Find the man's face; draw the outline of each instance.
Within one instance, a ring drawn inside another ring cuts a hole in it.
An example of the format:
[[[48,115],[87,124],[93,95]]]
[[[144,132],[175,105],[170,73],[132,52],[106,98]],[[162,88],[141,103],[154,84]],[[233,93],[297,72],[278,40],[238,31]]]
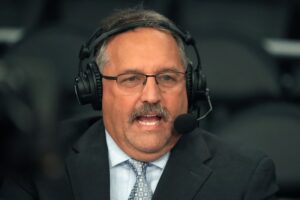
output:
[[[173,131],[173,123],[175,118],[179,115],[187,112],[187,96],[184,78],[176,87],[168,89],[162,89],[156,82],[154,77],[148,77],[147,82],[141,90],[134,92],[128,92],[118,86],[117,81],[103,79],[103,101],[102,106],[104,123],[106,128],[114,140],[123,151],[135,159],[147,161],[154,160],[160,157],[170,150],[176,143],[180,136]],[[103,74],[109,76],[115,76],[129,72],[134,72],[151,75],[170,70],[175,70],[179,72],[185,72],[180,56],[178,46],[174,38],[168,33],[151,28],[137,28],[137,29],[120,34],[112,38],[108,43],[106,53],[109,60],[103,69]],[[152,108],[155,105],[161,108],[168,114],[164,115],[157,109],[143,110],[145,105]]]

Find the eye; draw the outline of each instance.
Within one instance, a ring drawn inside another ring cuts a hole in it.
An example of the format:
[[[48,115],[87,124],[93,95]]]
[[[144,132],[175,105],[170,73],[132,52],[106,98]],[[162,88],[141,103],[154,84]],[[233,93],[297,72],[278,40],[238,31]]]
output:
[[[177,82],[177,77],[175,73],[166,73],[158,75],[158,77],[159,81],[164,82]]]
[[[143,76],[139,74],[123,74],[118,77],[118,80],[119,84],[120,84],[127,87],[133,87],[141,83],[142,81],[143,83]]]

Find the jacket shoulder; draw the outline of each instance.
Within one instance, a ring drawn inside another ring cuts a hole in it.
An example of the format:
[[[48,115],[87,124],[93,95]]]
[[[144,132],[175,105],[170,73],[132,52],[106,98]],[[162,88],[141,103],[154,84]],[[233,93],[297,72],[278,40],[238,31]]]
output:
[[[268,157],[264,152],[259,149],[256,148],[250,144],[246,145],[240,143],[227,141],[213,134],[206,131],[202,131],[202,134],[205,141],[213,156],[220,158],[224,157],[225,158],[229,157],[229,158],[242,160],[246,162],[246,161],[251,162],[255,161],[260,160],[263,158]]]
[[[58,135],[60,147],[63,147],[63,150],[66,150],[70,148],[77,140],[83,136],[85,132],[89,129],[97,122],[103,119],[102,118],[99,114],[91,114],[93,115],[85,116],[75,117],[61,121],[58,126]]]

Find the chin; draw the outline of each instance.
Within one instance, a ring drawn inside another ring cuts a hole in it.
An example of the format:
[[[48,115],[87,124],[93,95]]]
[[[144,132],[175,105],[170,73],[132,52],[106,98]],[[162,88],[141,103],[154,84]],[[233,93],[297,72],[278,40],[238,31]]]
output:
[[[152,133],[146,133],[147,135],[143,137],[142,137],[135,141],[135,145],[134,146],[141,151],[145,152],[146,153],[156,153],[161,151],[165,151],[166,148],[167,150],[169,146],[172,146],[173,137],[172,139],[171,136],[168,136],[162,137],[161,133],[154,132],[156,133],[150,132]]]

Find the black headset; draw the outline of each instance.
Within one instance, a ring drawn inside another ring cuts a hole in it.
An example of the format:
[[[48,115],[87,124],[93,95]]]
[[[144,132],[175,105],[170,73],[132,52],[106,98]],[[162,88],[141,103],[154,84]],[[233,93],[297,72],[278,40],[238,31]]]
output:
[[[153,21],[136,21],[115,27],[107,31],[103,31],[103,29],[97,29],[93,35],[89,38],[87,42],[83,44],[80,50],[79,55],[80,62],[79,63],[79,72],[75,80],[74,86],[77,99],[81,105],[90,104],[96,110],[101,110],[102,104],[102,77],[96,62],[96,55],[104,41],[113,36],[126,31],[140,27],[147,27],[162,28],[171,31],[171,33],[177,35],[182,39],[186,46],[190,46],[193,48],[197,61],[197,65],[194,66],[192,62],[188,62],[186,77],[186,86],[188,98],[189,112],[197,111],[197,116],[199,116],[200,111],[197,102],[207,99],[210,104],[209,95],[209,91],[207,87],[206,78],[202,71],[200,58],[198,50],[196,46],[195,41],[189,33],[182,30],[178,27],[172,24]]]

